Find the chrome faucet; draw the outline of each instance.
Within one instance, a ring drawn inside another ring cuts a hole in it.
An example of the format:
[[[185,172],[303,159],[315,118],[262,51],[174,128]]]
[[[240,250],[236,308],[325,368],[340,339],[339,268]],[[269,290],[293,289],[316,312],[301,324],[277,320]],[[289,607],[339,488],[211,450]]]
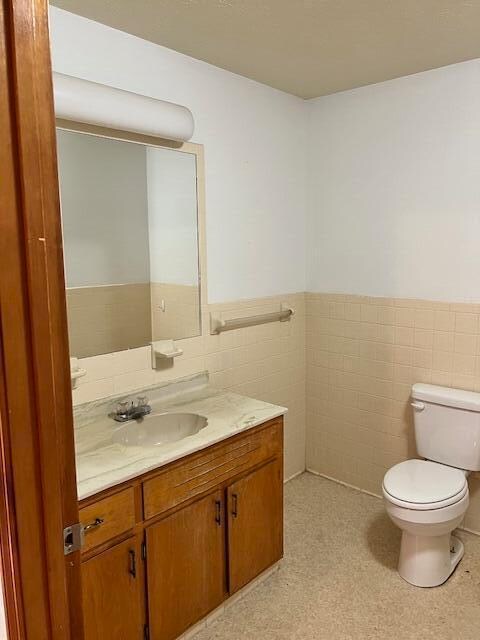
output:
[[[132,420],[139,420],[152,411],[151,407],[148,403],[148,400],[146,396],[138,396],[136,404],[131,400],[119,402],[115,410],[108,415],[118,422],[126,422]]]

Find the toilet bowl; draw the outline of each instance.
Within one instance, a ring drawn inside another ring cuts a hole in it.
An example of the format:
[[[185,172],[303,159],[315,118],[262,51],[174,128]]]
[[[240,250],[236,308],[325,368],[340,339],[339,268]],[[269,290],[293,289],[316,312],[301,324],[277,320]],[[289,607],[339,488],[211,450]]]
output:
[[[386,510],[390,518],[402,531],[398,571],[402,578],[411,584],[421,587],[431,587],[440,585],[448,579],[462,558],[464,551],[463,543],[451,534],[463,519],[469,503],[469,490],[464,471],[433,462],[420,460],[408,460],[397,465],[388,471],[383,481],[383,493]]]
[[[422,587],[431,587],[439,585],[446,581],[460,561],[464,552],[463,544],[451,533],[461,522],[469,505],[469,493],[467,479],[469,472],[480,471],[480,393],[426,384],[415,384],[412,388],[411,399],[417,454],[424,460],[416,459],[401,462],[388,470],[383,480],[383,493],[386,510],[391,519],[402,531],[402,537],[398,569],[400,575],[411,584]]]

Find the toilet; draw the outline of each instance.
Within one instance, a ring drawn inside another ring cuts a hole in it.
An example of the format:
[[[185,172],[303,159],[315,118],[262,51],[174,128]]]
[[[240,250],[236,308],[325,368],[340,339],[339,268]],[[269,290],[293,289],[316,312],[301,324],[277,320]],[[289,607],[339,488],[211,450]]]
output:
[[[414,427],[418,455],[425,459],[412,459],[400,463],[388,470],[383,479],[383,495],[387,513],[391,519],[402,531],[398,571],[401,577],[411,584],[420,587],[433,587],[445,583],[464,555],[463,543],[451,533],[462,521],[469,504],[469,493],[467,479],[469,472],[480,470],[480,393],[466,391],[425,384],[415,384],[412,389],[411,404],[414,414]]]

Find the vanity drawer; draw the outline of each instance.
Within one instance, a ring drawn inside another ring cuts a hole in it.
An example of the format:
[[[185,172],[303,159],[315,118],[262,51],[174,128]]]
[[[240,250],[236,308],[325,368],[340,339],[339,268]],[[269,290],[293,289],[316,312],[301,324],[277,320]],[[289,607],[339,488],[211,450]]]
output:
[[[277,420],[267,427],[255,432],[246,434],[227,444],[215,445],[200,454],[196,454],[173,465],[165,471],[143,483],[144,509],[144,518],[149,519],[197,495],[207,491],[263,461],[281,454],[283,442],[282,421]]]
[[[135,511],[134,492],[133,488],[129,488],[100,500],[92,504],[80,509],[80,521],[84,529],[84,542],[82,548],[83,552],[87,551],[94,547],[104,543],[113,538],[133,528],[135,524]]]

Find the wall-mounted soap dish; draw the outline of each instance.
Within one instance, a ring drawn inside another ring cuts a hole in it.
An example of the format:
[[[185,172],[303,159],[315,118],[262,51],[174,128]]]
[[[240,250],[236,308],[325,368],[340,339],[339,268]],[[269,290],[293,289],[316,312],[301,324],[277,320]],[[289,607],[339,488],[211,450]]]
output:
[[[86,375],[87,371],[83,368],[80,365],[78,358],[74,357],[70,357],[70,369],[72,388],[75,388],[78,379]]]
[[[179,356],[183,354],[183,350],[177,347],[174,340],[159,340],[151,343],[152,368],[157,368],[157,360],[164,360],[173,361],[174,358]]]

